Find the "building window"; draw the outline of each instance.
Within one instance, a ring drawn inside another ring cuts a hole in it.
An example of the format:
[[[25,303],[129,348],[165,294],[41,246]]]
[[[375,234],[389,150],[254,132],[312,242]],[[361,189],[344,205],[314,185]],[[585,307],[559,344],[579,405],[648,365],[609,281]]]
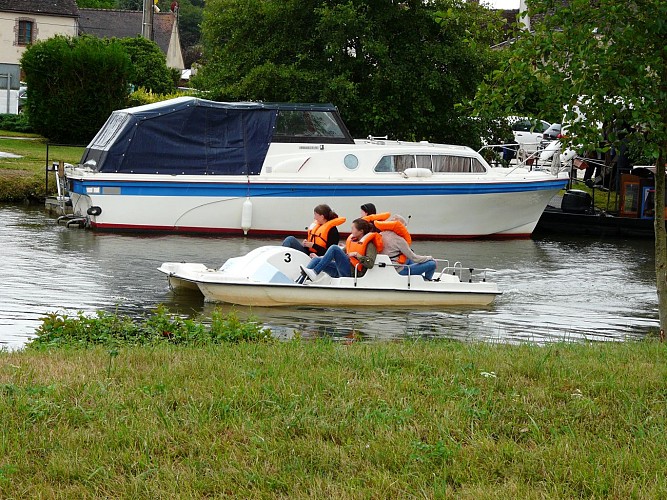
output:
[[[21,18],[17,20],[15,29],[16,35],[16,45],[22,46],[26,46],[34,42],[36,37],[36,31],[35,22],[33,19]]]

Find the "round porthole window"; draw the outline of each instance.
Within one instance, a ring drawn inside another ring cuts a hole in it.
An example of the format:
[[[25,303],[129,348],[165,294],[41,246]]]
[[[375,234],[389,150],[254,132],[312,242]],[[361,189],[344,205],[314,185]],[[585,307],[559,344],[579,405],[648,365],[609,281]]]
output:
[[[345,156],[344,160],[344,164],[347,169],[351,170],[355,170],[358,166],[359,162],[357,157],[353,154],[349,154]]]

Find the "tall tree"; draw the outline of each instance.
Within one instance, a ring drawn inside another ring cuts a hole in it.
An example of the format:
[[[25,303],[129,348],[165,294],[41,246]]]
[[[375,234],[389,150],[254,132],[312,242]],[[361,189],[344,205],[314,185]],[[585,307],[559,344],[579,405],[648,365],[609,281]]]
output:
[[[186,0],[179,2],[178,18],[179,20],[179,32],[182,45],[186,48],[194,46],[200,43],[201,35],[201,24],[203,16],[203,8],[195,5]]]
[[[206,3],[203,26],[204,66],[194,83],[216,98],[226,100],[242,99],[284,101],[334,102],[339,107],[354,135],[385,135],[405,139],[425,139],[459,143],[469,141],[464,135],[468,130],[459,126],[460,110],[456,104],[473,96],[478,83],[494,61],[488,43],[499,36],[500,19],[498,15],[471,3],[449,0],[420,1],[352,0],[345,2],[318,0],[210,0]]]
[[[665,183],[665,163],[667,159],[667,21],[667,1],[658,0],[530,0],[528,15],[541,21],[533,23],[534,33],[523,32],[513,45],[506,65],[494,73],[488,82],[480,88],[477,101],[478,108],[497,114],[508,112],[516,102],[523,102],[529,82],[537,79],[546,84],[549,90],[543,100],[544,110],[561,113],[564,105],[568,110],[569,135],[588,148],[599,147],[600,133],[597,123],[616,123],[616,127],[610,130],[608,138],[612,145],[620,146],[624,140],[655,161],[655,260],[661,331],[667,330],[667,247],[664,217]],[[586,120],[576,120],[575,106]]]
[[[203,0],[198,1],[182,0],[178,2],[178,22],[180,38],[183,49],[183,55],[185,67],[190,68],[194,62],[198,62],[202,55],[201,38],[201,25],[203,17]],[[169,8],[175,3],[169,2]]]
[[[131,59],[132,65],[132,69],[129,76],[129,83],[137,87],[143,87],[155,93],[169,93],[175,91],[175,84],[172,72],[167,66],[165,57],[158,45],[154,42],[143,37],[138,36],[133,38],[123,38],[117,40],[124,48]]]

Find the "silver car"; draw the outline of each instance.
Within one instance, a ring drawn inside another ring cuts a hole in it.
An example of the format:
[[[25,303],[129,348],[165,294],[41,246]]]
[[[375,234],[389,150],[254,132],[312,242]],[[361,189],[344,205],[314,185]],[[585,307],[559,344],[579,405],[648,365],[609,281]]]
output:
[[[526,153],[530,154],[534,153],[540,149],[540,145],[543,139],[543,135],[552,125],[548,122],[540,119],[521,117],[509,117],[509,122],[511,126],[515,141]]]

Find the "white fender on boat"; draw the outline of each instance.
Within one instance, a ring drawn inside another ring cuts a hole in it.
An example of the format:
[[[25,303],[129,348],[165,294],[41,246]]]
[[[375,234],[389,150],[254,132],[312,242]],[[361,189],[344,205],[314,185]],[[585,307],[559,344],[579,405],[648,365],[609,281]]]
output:
[[[406,168],[403,173],[406,178],[421,177],[429,177],[433,174],[430,168],[417,168],[413,167],[411,168]]]
[[[247,235],[248,231],[251,227],[252,219],[252,203],[248,197],[244,202],[242,207],[241,222],[241,227],[244,232],[244,235]]]
[[[565,163],[570,161],[574,159],[576,155],[576,151],[575,151],[571,149],[567,149],[560,155],[560,159],[561,163]]]
[[[545,162],[549,160],[553,157],[556,152],[560,151],[561,145],[560,140],[552,140],[540,153],[539,158],[541,162]]]

